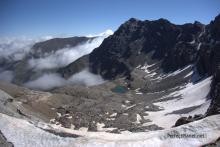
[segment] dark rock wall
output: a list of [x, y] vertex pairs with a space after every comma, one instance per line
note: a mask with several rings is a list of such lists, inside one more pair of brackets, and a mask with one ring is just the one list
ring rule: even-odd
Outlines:
[[209, 49], [211, 53], [210, 59], [211, 67], [211, 72], [213, 76], [213, 79], [210, 92], [212, 100], [211, 105], [208, 110], [207, 113], [207, 115], [211, 115], [215, 114], [220, 113], [220, 15], [218, 15], [215, 19], [215, 20], [211, 22], [209, 26], [210, 30], [210, 47]]
[[201, 23], [196, 22], [193, 24], [175, 25], [166, 20], [161, 19], [154, 21], [140, 21], [132, 18], [120, 26], [118, 30], [111, 36], [103, 41], [102, 45], [94, 50], [89, 57], [90, 68], [93, 73], [101, 74], [104, 78], [111, 79], [116, 77], [121, 74], [122, 76], [127, 75], [128, 77], [130, 70], [131, 70], [138, 65], [148, 61], [146, 57], [151, 52], [153, 52], [150, 59], [162, 60], [162, 66], [163, 70], [168, 72], [173, 71], [184, 66], [194, 62], [196, 58], [197, 54], [196, 46], [198, 45], [198, 39], [199, 34], [203, 31], [204, 27]]

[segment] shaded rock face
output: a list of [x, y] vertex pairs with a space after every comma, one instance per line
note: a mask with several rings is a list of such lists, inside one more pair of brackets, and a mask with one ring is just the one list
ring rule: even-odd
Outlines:
[[215, 19], [215, 20], [210, 23], [206, 28], [206, 32], [201, 36], [201, 46], [199, 52], [198, 61], [196, 65], [198, 71], [200, 75], [212, 75], [213, 77], [210, 94], [212, 101], [209, 109], [208, 110], [207, 115], [211, 115], [216, 114], [220, 112], [220, 26], [220, 15], [218, 15]]
[[200, 44], [198, 48], [199, 49], [198, 54], [198, 61], [196, 66], [197, 66], [198, 71], [201, 75], [208, 74], [213, 74], [216, 70], [217, 72], [218, 65], [220, 61], [219, 56], [220, 58], [219, 48], [220, 50], [220, 33], [219, 29], [220, 21], [220, 15], [216, 17], [214, 21], [213, 21], [208, 25], [207, 25], [205, 30], [201, 35], [199, 39], [200, 39]]
[[[119, 27], [119, 29], [111, 36], [104, 41], [100, 47], [96, 49], [90, 54], [89, 59], [90, 67], [92, 72], [100, 74], [105, 78], [110, 79], [117, 77], [119, 75], [124, 75], [128, 76], [130, 71], [135, 67], [148, 61], [152, 59], [162, 60], [162, 67], [164, 71], [173, 71], [184, 66], [194, 62], [196, 58], [197, 52], [196, 47], [198, 44], [198, 36], [203, 30], [205, 26], [197, 22], [193, 24], [175, 25], [166, 20], [161, 19], [154, 21], [140, 21], [135, 19], [131, 19]], [[153, 52], [150, 54], [148, 53]]]

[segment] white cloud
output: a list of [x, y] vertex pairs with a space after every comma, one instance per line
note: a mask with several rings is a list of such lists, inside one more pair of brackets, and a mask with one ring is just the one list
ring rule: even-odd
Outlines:
[[95, 85], [102, 84], [104, 81], [100, 75], [97, 75], [93, 74], [86, 69], [82, 71], [76, 74], [75, 74], [68, 79], [65, 79], [58, 74], [55, 73], [45, 74], [42, 76], [36, 79], [37, 80], [30, 81], [24, 84], [27, 87], [35, 89], [45, 90], [49, 90], [58, 87], [62, 87], [60, 86], [75, 84], [89, 86]]
[[34, 58], [29, 60], [29, 64], [31, 68], [35, 68], [37, 70], [47, 69], [51, 69], [56, 68], [63, 67], [73, 62], [84, 55], [91, 53], [94, 49], [101, 45], [102, 41], [107, 37], [112, 34], [112, 32], [111, 30], [107, 30], [107, 31], [96, 36], [97, 38], [90, 40], [89, 39], [86, 43], [78, 45], [78, 46], [70, 48], [64, 48], [57, 51], [46, 56], [41, 58], [35, 59]]
[[[45, 54], [42, 58], [33, 58], [28, 60], [29, 67], [38, 72], [42, 72], [46, 69], [50, 69], [63, 67], [73, 62], [84, 55], [88, 54], [96, 48], [101, 45], [104, 39], [113, 34], [112, 30], [108, 30], [103, 33], [96, 35], [90, 37], [96, 37], [95, 39], [91, 39], [86, 42], [75, 47], [69, 47], [58, 50], [49, 54]], [[67, 80], [63, 78], [58, 74], [54, 73], [46, 73], [42, 76], [38, 78], [28, 82], [24, 83], [24, 87], [25, 86], [36, 89], [46, 90], [51, 89], [56, 87], [60, 87], [69, 84], [80, 84], [89, 86], [103, 83], [104, 82], [101, 76], [92, 74], [86, 69], [74, 75]], [[0, 59], [6, 59], [6, 61], [12, 63], [16, 61], [22, 60], [30, 51], [31, 53], [31, 48], [34, 43], [53, 38], [49, 36], [35, 39], [25, 37], [17, 38], [0, 38]], [[11, 82], [14, 76], [13, 71], [9, 71], [3, 68], [5, 67], [1, 67], [0, 74], [0, 80]]]
[[24, 84], [25, 86], [30, 88], [44, 90], [48, 90], [53, 88], [62, 86], [66, 84], [66, 80], [62, 78], [59, 74], [52, 73], [50, 74], [45, 74], [37, 79], [32, 81], [30, 81]]
[[98, 37], [102, 36], [107, 37], [111, 35], [113, 35], [114, 32], [111, 30], [109, 29], [104, 32], [97, 35], [90, 35], [92, 34], [85, 36], [88, 37]]
[[101, 84], [104, 82], [103, 78], [99, 75], [97, 75], [93, 74], [86, 69], [74, 75], [67, 80], [71, 83], [80, 84], [88, 86], [91, 86]]
[[23, 59], [27, 53], [29, 53], [30, 50], [33, 44], [37, 42], [45, 40], [52, 37], [48, 37], [36, 38], [35, 39], [24, 37], [19, 38], [15, 38], [1, 37], [0, 40], [0, 58], [4, 58], [9, 60], [16, 61]]

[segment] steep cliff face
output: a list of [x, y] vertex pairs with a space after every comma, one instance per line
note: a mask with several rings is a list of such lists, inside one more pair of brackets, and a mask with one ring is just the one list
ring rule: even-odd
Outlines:
[[204, 75], [204, 73], [210, 75], [214, 76], [213, 77], [210, 94], [212, 99], [212, 102], [209, 109], [207, 113], [207, 115], [210, 115], [215, 114], [220, 112], [220, 15], [218, 15], [215, 19], [215, 20], [210, 23], [207, 27], [207, 32], [203, 35], [204, 39], [202, 43], [203, 47], [202, 45], [200, 52], [199, 50], [200, 55], [198, 61], [197, 68], [198, 66], [198, 71]]
[[193, 24], [175, 25], [166, 20], [161, 19], [154, 21], [140, 21], [132, 18], [122, 25], [119, 28], [113, 35], [106, 39], [100, 47], [96, 49], [91, 53], [89, 57], [90, 65], [91, 70], [95, 73], [101, 74], [104, 78], [111, 79], [116, 77], [119, 75], [124, 75], [128, 76], [130, 70], [139, 65], [154, 59], [161, 61], [161, 66], [164, 71], [173, 71], [192, 63], [196, 60], [198, 41], [198, 37], [203, 31], [204, 27], [205, 26], [197, 22]]
[[200, 75], [208, 74], [209, 75], [213, 74], [216, 70], [217, 64], [219, 59], [218, 58], [219, 47], [220, 35], [219, 27], [220, 23], [220, 15], [216, 17], [214, 21], [213, 21], [208, 25], [206, 27], [204, 31], [199, 38], [198, 55], [198, 61], [196, 65], [197, 68]]
[[[199, 75], [200, 79], [207, 76], [212, 76], [211, 91], [210, 89], [209, 95], [211, 99], [211, 103], [207, 111], [205, 116], [213, 115], [218, 114], [220, 113], [220, 15], [219, 15], [208, 25], [207, 25], [204, 31], [199, 37], [198, 55], [197, 60], [195, 65], [197, 74]], [[180, 118], [177, 122], [179, 121], [185, 118]]]

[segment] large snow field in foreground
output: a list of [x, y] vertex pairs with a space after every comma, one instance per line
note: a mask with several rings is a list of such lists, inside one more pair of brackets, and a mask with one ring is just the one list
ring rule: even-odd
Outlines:
[[[124, 147], [137, 147], [152, 146], [157, 147], [161, 146], [166, 147], [177, 147], [181, 146], [188, 147], [193, 147], [198, 146], [209, 143], [216, 140], [220, 135], [220, 115], [216, 115], [210, 116], [198, 121], [178, 127], [159, 131], [146, 132], [140, 133], [118, 134], [114, 134], [103, 132], [85, 132], [72, 130], [60, 127], [53, 125], [41, 123], [34, 124], [22, 119], [11, 117], [4, 114], [0, 114], [0, 129], [9, 142], [11, 142], [17, 147], [55, 147], [91, 147], [111, 147], [115, 146]], [[67, 133], [74, 134], [81, 136], [77, 138], [63, 137], [58, 136], [45, 131], [39, 128], [54, 130], [59, 132], [63, 132]], [[172, 137], [169, 135], [178, 135], [176, 134], [197, 135], [201, 135], [203, 136], [198, 138], [188, 137], [184, 138]]]

